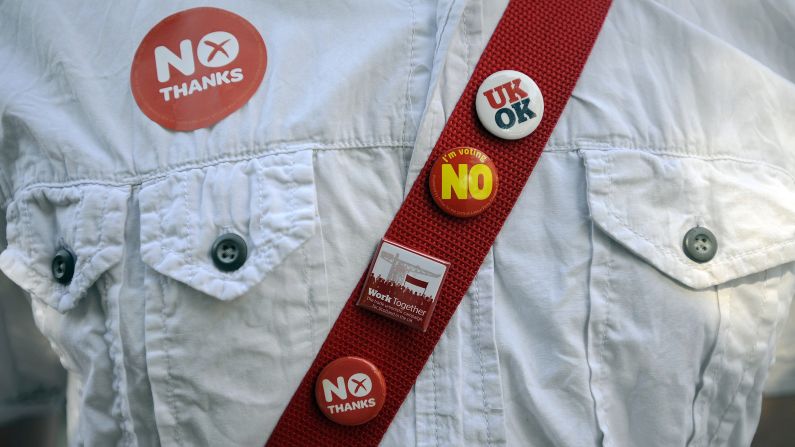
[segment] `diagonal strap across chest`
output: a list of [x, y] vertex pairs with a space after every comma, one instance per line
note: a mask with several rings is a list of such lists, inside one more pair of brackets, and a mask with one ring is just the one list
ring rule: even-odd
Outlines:
[[[379, 443], [422, 369], [467, 290], [526, 183], [570, 96], [603, 23], [610, 5], [610, 0], [572, 0], [558, 1], [512, 0], [505, 12], [426, 164], [384, 236], [385, 242], [429, 259], [428, 267], [402, 272], [402, 287], [423, 297], [437, 277], [439, 282], [426, 321], [416, 325], [404, 324], [357, 305], [371, 272], [365, 272], [280, 419], [267, 444], [271, 446], [321, 445], [338, 446], [367, 446]], [[443, 208], [431, 190], [434, 163], [454, 148], [474, 148], [490, 155], [490, 161], [499, 173], [499, 188], [489, 189], [490, 206], [472, 214], [457, 215]], [[322, 413], [315, 399], [316, 382], [322, 370], [339, 359], [350, 357], [366, 359], [363, 368], [377, 368], [372, 374], [355, 373], [337, 383], [330, 379], [326, 394], [330, 400], [334, 393], [381, 397], [378, 410], [366, 423], [351, 426], [334, 423]], [[515, 103], [496, 110], [506, 110], [491, 124], [480, 124], [475, 105], [481, 84], [492, 74], [504, 70], [513, 70], [529, 75], [543, 94], [543, 119], [523, 101], [521, 87], [508, 81], [502, 97], [493, 91], [484, 98], [495, 107], [517, 95]], [[499, 138], [490, 133], [538, 118], [531, 135], [518, 139]], [[469, 185], [480, 192], [486, 189], [481, 181]], [[387, 253], [382, 258], [396, 263], [395, 253]], [[434, 262], [445, 267], [434, 272]]]

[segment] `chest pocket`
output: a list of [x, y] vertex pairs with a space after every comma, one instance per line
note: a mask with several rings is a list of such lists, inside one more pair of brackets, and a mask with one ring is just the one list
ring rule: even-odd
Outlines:
[[[763, 163], [654, 154], [633, 150], [582, 150], [586, 173], [588, 202], [593, 222], [593, 253], [590, 282], [589, 361], [592, 372], [591, 384], [597, 407], [597, 417], [607, 445], [615, 445], [615, 439], [643, 439], [658, 426], [684, 428], [660, 434], [654, 445], [748, 444], [754, 428], [743, 425], [757, 418], [761, 387], [771, 361], [776, 331], [783, 321], [793, 293], [792, 273], [795, 256], [795, 212], [789, 204], [795, 203], [795, 182], [787, 172]], [[686, 235], [694, 229], [702, 234], [699, 248], [685, 243]], [[659, 402], [653, 409], [646, 402]], [[708, 252], [717, 245], [714, 257]]]
[[141, 251], [144, 262], [157, 272], [223, 301], [231, 300], [244, 294], [257, 284], [286, 257], [314, 234], [316, 210], [312, 150], [273, 155], [244, 162], [224, 163], [201, 169], [189, 170], [144, 184], [139, 195], [141, 214]]
[[328, 320], [323, 291], [325, 269], [318, 215], [312, 149], [187, 170], [142, 184], [138, 197], [140, 209], [141, 257], [146, 268], [143, 276], [146, 364], [161, 444], [208, 445], [260, 445], [280, 413], [316, 352], [319, 322]]
[[[6, 275], [35, 298], [61, 313], [71, 310], [78, 304], [98, 278], [121, 260], [124, 248], [123, 238], [130, 187], [80, 186], [54, 188], [36, 188], [19, 193], [9, 205], [7, 211], [7, 229], [8, 247], [0, 256], [0, 267]], [[54, 277], [53, 266], [55, 255], [62, 249], [68, 250], [72, 257], [65, 261], [67, 270], [73, 271], [71, 280], [59, 282]]]
[[[83, 382], [81, 434], [86, 444], [112, 445], [113, 432], [101, 440], [96, 425], [116, 426], [140, 408], [125, 403], [151, 400], [162, 443], [177, 436], [187, 445], [217, 444], [255, 445], [268, 430], [261, 422], [275, 421], [317, 349], [320, 325], [328, 319], [325, 300], [319, 299], [325, 279], [318, 218], [312, 149], [175, 171], [132, 186], [82, 185], [38, 188], [18, 193], [7, 208], [7, 249], [0, 254], [0, 269], [32, 295], [38, 325], [53, 343], [62, 360]], [[75, 256], [71, 281], [57, 282], [51, 268], [55, 254], [63, 247]], [[216, 243], [223, 239], [237, 241], [234, 266], [220, 257], [226, 251]], [[127, 393], [116, 393], [130, 377], [141, 382]], [[289, 377], [297, 383], [274, 382], [273, 377]], [[236, 423], [217, 423], [224, 417]]]
[[[208, 168], [187, 170], [145, 183], [139, 192], [141, 257], [152, 269], [220, 300], [231, 300], [245, 293], [294, 250], [313, 235], [315, 230], [315, 190], [311, 150], [294, 153], [274, 155], [245, 162], [219, 164]], [[125, 232], [132, 187], [114, 187], [89, 184], [69, 187], [47, 187], [31, 189], [18, 194], [7, 208], [7, 249], [0, 254], [0, 269], [34, 297], [61, 313], [73, 309], [102, 274], [120, 262], [126, 249]], [[241, 266], [233, 271], [221, 269], [212, 250], [214, 244], [224, 233], [237, 235], [246, 252]], [[69, 250], [74, 263], [67, 262], [67, 268], [74, 271], [70, 281], [58, 282], [53, 273], [54, 256], [62, 249]]]

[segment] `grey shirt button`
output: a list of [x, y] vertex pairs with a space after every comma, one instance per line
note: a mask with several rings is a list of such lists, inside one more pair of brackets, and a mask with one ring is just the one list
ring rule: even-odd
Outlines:
[[711, 231], [703, 227], [694, 227], [686, 233], [683, 243], [683, 249], [686, 255], [692, 260], [698, 263], [704, 263], [713, 259], [717, 251], [718, 246], [717, 239]]
[[52, 274], [54, 279], [59, 283], [65, 285], [69, 285], [74, 275], [76, 260], [74, 254], [69, 250], [65, 248], [61, 248], [56, 252], [51, 265]]
[[226, 272], [234, 271], [240, 268], [245, 262], [247, 258], [247, 245], [243, 238], [233, 233], [227, 233], [217, 238], [214, 243], [211, 250], [211, 257], [216, 267], [220, 270]]

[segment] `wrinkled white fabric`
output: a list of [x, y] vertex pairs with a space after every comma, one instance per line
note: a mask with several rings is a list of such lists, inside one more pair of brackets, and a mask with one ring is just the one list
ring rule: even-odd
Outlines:
[[[197, 2], [117, 4], [0, 2], [0, 203], [5, 212], [7, 248], [0, 254], [0, 270], [30, 295], [34, 318], [70, 372], [70, 442], [76, 446], [261, 445], [267, 438], [364, 269], [376, 245], [437, 140], [507, 3], [470, 0], [366, 2], [302, 2], [220, 2], [215, 5], [245, 17], [260, 31], [268, 49], [268, 66], [262, 86], [245, 106], [212, 127], [191, 132], [170, 132], [147, 119], [136, 106], [129, 89], [129, 68], [139, 41], [156, 22]], [[529, 446], [748, 445], [758, 420], [761, 396], [777, 344], [781, 353], [769, 385], [771, 392], [795, 392], [795, 331], [784, 328], [795, 288], [795, 89], [795, 4], [788, 2], [615, 1], [589, 61], [533, 175], [464, 300], [383, 441], [387, 446], [488, 445]], [[246, 265], [232, 274], [217, 271], [208, 253], [216, 236], [230, 232], [243, 236], [250, 250]], [[681, 249], [685, 232], [699, 224], [714, 232], [720, 248], [711, 262], [694, 264]], [[48, 269], [56, 248], [68, 246], [79, 258], [70, 286], [55, 284]], [[3, 409], [14, 411], [13, 396], [2, 395]], [[14, 372], [0, 363], [3, 379]]]

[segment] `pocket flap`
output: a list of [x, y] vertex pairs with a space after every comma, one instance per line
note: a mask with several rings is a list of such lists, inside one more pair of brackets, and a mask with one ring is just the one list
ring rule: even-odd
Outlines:
[[[110, 187], [95, 185], [80, 185], [67, 187], [39, 188], [20, 192], [9, 205], [7, 211], [7, 234], [8, 246], [0, 255], [0, 269], [13, 281], [33, 296], [60, 312], [65, 312], [75, 307], [100, 275], [119, 262], [123, 254], [125, 221], [130, 190], [125, 187]], [[70, 284], [63, 285], [54, 280], [52, 270], [53, 257], [60, 248], [68, 248], [76, 257], [74, 273]]]
[[[594, 224], [616, 241], [666, 274], [692, 288], [705, 288], [795, 260], [795, 181], [789, 173], [777, 167], [759, 162], [720, 158], [709, 159], [685, 156], [653, 154], [636, 150], [582, 150], [586, 170], [589, 205]], [[698, 264], [685, 254], [683, 246], [685, 234], [696, 226], [705, 227], [715, 235], [718, 246], [714, 259]]]
[[[294, 153], [278, 154], [250, 160], [222, 163], [208, 167], [187, 170], [144, 184], [139, 195], [141, 214], [141, 249], [144, 262], [158, 272], [221, 300], [230, 300], [244, 294], [253, 286], [258, 283], [288, 255], [314, 234], [316, 213], [314, 176], [311, 149]], [[247, 259], [241, 267], [231, 272], [222, 271], [215, 266], [211, 254], [211, 249], [217, 237], [230, 232], [241, 237], [247, 245]]]

